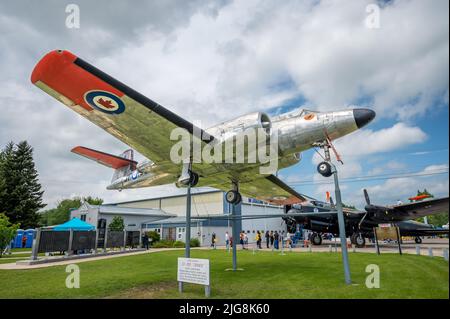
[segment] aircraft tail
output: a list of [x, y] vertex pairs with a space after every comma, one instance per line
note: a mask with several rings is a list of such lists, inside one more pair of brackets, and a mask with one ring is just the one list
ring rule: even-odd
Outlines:
[[134, 159], [134, 154], [132, 149], [127, 150], [118, 156], [80, 146], [77, 146], [71, 150], [72, 152], [87, 158], [105, 166], [112, 168], [114, 171], [112, 179], [112, 182], [124, 176], [131, 174], [136, 168], [137, 163]]

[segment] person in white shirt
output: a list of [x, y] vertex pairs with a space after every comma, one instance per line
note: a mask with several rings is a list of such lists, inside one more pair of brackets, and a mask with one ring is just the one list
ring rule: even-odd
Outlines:
[[225, 234], [225, 237], [226, 249], [229, 250], [230, 239], [229, 237], [228, 230]]

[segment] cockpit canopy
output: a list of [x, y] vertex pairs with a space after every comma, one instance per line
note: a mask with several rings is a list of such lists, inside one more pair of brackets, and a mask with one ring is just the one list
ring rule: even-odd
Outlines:
[[306, 109], [302, 109], [298, 108], [286, 113], [281, 114], [272, 118], [273, 121], [278, 121], [287, 119], [295, 117], [303, 117], [309, 114], [317, 114], [321, 112]]

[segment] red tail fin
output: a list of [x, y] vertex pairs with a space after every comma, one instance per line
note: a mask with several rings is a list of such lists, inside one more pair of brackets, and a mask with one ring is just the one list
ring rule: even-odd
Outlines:
[[123, 167], [131, 165], [132, 169], [135, 169], [137, 162], [131, 159], [128, 159], [121, 156], [118, 156], [106, 153], [81, 146], [77, 146], [71, 150], [72, 152], [85, 157], [89, 159], [93, 160], [101, 164], [114, 169], [119, 169]]

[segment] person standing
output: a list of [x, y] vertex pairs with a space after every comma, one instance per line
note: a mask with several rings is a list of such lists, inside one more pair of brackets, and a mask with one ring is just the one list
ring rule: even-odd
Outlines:
[[279, 248], [279, 235], [277, 231], [276, 230], [273, 236], [274, 238], [274, 247], [277, 251]]
[[240, 243], [242, 247], [242, 249], [245, 249], [244, 244], [244, 233], [242, 230], [240, 233]]
[[256, 234], [256, 239], [257, 247], [258, 249], [262, 249], [261, 244], [261, 242], [262, 240], [260, 231], [258, 230]]
[[248, 249], [248, 236], [246, 232], [244, 232], [244, 245], [245, 249]]
[[143, 239], [142, 240], [143, 246], [147, 251], [149, 248], [149, 238], [147, 234], [148, 233], [144, 233]]
[[287, 248], [292, 248], [292, 241], [290, 232], [288, 231], [286, 235], [286, 242]]
[[22, 240], [22, 248], [26, 248], [27, 237], [24, 233], [23, 235]]
[[273, 231], [270, 231], [270, 246], [273, 247], [274, 243], [274, 235]]
[[230, 247], [230, 238], [228, 232], [228, 230], [225, 234], [225, 238], [226, 248], [228, 251]]
[[211, 248], [212, 246], [214, 250], [215, 248], [216, 234], [214, 233], [212, 233], [211, 240]]
[[265, 234], [266, 243], [266, 247], [268, 250], [270, 243], [270, 236], [269, 231], [266, 231]]

